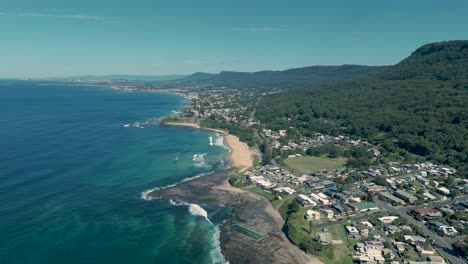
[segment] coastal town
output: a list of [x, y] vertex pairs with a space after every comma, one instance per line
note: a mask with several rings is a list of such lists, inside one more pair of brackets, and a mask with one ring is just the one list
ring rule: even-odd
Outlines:
[[[264, 196], [282, 216], [285, 222], [283, 230], [289, 239], [307, 253], [318, 256], [324, 263], [466, 263], [462, 253], [465, 249], [468, 220], [468, 178], [453, 167], [422, 160], [410, 162], [389, 156], [383, 147], [361, 138], [351, 138], [345, 135], [331, 135], [318, 132], [305, 134], [293, 127], [267, 127], [256, 119], [256, 106], [266, 93], [253, 90], [248, 92], [222, 87], [208, 87], [188, 86], [183, 88], [166, 88], [171, 92], [183, 93], [189, 98], [184, 108], [162, 122], [186, 122], [228, 131], [247, 143], [257, 153], [253, 166], [241, 173], [234, 174], [230, 179], [231, 185]], [[125, 89], [151, 91], [155, 87], [127, 86]], [[255, 232], [246, 222], [243, 227]]]
[[[285, 232], [290, 240], [307, 252], [321, 257], [322, 261], [330, 263], [466, 263], [460, 253], [465, 245], [468, 216], [468, 180], [452, 167], [425, 161], [411, 163], [388, 159], [382, 162], [385, 152], [381, 147], [359, 138], [350, 138], [344, 135], [329, 135], [317, 132], [307, 136], [292, 128], [279, 129], [263, 126], [255, 117], [255, 106], [265, 93], [252, 91], [248, 92], [222, 87], [188, 87], [182, 89], [169, 88], [173, 92], [184, 93], [189, 99], [183, 110], [170, 117], [169, 121], [194, 123], [230, 131], [240, 127], [238, 136], [253, 148], [258, 148], [255, 165], [244, 172], [233, 175], [229, 182], [234, 186], [260, 194], [269, 200], [285, 219], [285, 226], [292, 231]], [[366, 158], [365, 165], [355, 165], [349, 161]], [[331, 250], [342, 254], [326, 254]], [[140, 87], [127, 87], [127, 89], [143, 89]]]
[[440, 1], [409, 0], [381, 1], [232, 1], [10, 0], [0, 7], [2, 62], [0, 66], [0, 241], [0, 264], [343, 264], [468, 264], [468, 0]]

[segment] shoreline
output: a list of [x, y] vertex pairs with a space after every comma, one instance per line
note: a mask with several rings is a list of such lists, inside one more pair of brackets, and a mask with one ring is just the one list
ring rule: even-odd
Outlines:
[[[213, 174], [208, 177], [201, 177], [167, 188], [154, 190], [147, 193], [149, 199], [159, 198], [166, 199], [173, 199], [200, 204], [208, 202], [214, 202], [233, 207], [233, 213], [219, 228], [221, 253], [229, 263], [243, 263], [247, 260], [256, 263], [296, 263], [319, 264], [323, 263], [316, 256], [308, 254], [301, 250], [288, 239], [282, 230], [284, 220], [279, 213], [266, 198], [258, 194], [232, 186], [229, 182], [230, 176], [236, 173], [243, 172], [253, 166], [253, 152], [246, 143], [240, 141], [238, 137], [230, 134], [226, 131], [209, 128], [203, 128], [199, 124], [187, 122], [164, 122], [160, 125], [178, 126], [217, 132], [225, 138], [225, 144], [230, 148], [229, 161], [230, 168]], [[255, 241], [230, 229], [229, 226], [237, 223], [267, 235], [262, 241]]]
[[229, 157], [229, 162], [232, 167], [238, 168], [239, 172], [243, 172], [249, 168], [253, 166], [253, 163], [255, 152], [251, 150], [247, 144], [240, 141], [239, 137], [230, 134], [226, 131], [217, 129], [209, 128], [205, 128], [195, 123], [185, 122], [165, 122], [160, 125], [179, 126], [186, 127], [203, 130], [216, 132], [220, 134], [224, 138], [224, 142], [230, 150]]

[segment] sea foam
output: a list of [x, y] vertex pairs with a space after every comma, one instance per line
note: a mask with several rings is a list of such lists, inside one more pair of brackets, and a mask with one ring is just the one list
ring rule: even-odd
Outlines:
[[213, 244], [212, 243], [212, 248], [210, 252], [211, 260], [212, 258], [212, 263], [216, 264], [220, 263], [219, 264], [223, 263], [224, 264], [229, 264], [229, 262], [227, 262], [224, 256], [221, 251], [220, 238], [220, 231], [219, 226], [215, 226], [215, 231], [212, 238]]
[[177, 186], [179, 184], [196, 179], [210, 174], [214, 172], [215, 171], [210, 171], [212, 172], [202, 173], [198, 174], [192, 177], [188, 177], [177, 183], [161, 187], [156, 187], [145, 191], [141, 193], [141, 198], [145, 200], [151, 200], [155, 198], [150, 197], [150, 193], [157, 190], [162, 190], [168, 188]]
[[209, 220], [207, 211], [203, 209], [200, 205], [196, 204], [189, 203], [182, 201], [176, 200], [172, 200], [172, 199], [168, 201], [173, 205], [178, 206], [188, 206], [188, 210], [192, 215], [196, 216], [200, 216], [206, 219], [209, 223], [214, 224]]
[[192, 159], [194, 162], [193, 166], [198, 167], [204, 167], [209, 166], [205, 163], [204, 156], [208, 154], [206, 153], [202, 154], [194, 154]]
[[223, 147], [227, 149], [229, 149], [224, 143], [224, 137], [218, 133], [217, 134], [217, 135], [215, 139], [214, 140], [214, 145], [217, 146]]

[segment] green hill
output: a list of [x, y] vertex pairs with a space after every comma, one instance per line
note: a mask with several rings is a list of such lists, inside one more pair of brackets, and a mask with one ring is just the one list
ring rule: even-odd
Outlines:
[[388, 151], [400, 154], [402, 150], [439, 162], [459, 167], [467, 163], [468, 131], [468, 41], [450, 41], [425, 45], [418, 49], [403, 61], [376, 76], [327, 86], [312, 87], [266, 96], [258, 106], [257, 117], [262, 123], [274, 128], [296, 127], [305, 134], [320, 132], [332, 134], [346, 134], [352, 137], [365, 138], [378, 144]]
[[223, 71], [218, 74], [197, 73], [175, 81], [184, 84], [192, 84], [245, 89], [258, 89], [269, 90], [278, 89], [297, 88], [312, 85], [334, 83], [341, 81], [350, 80], [359, 77], [380, 73], [388, 67], [382, 66], [341, 65], [343, 66], [314, 66], [290, 69], [282, 71], [237, 72], [231, 71]]

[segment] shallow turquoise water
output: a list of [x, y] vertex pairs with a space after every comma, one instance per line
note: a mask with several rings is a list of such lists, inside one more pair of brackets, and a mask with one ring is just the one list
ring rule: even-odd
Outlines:
[[[144, 201], [140, 196], [144, 190], [176, 183], [188, 177], [222, 168], [227, 151], [221, 146], [209, 146], [209, 136], [216, 138], [216, 134], [179, 127], [164, 127], [154, 123], [142, 128], [124, 125], [164, 116], [180, 107], [186, 98], [171, 94], [118, 92], [105, 88], [83, 87], [71, 87], [62, 85], [30, 82], [13, 82], [1, 81], [0, 86], [0, 239], [0, 263], [206, 263], [221, 262], [222, 258], [216, 246], [216, 227], [202, 217], [191, 215], [186, 206], [175, 206], [162, 200]], [[223, 219], [211, 209], [209, 217], [215, 219]], [[204, 159], [193, 160], [193, 154], [205, 154]]]

